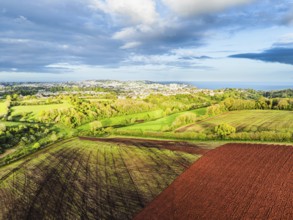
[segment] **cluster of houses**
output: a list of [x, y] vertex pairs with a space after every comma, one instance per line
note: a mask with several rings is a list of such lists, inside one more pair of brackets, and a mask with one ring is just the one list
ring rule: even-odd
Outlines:
[[[204, 89], [198, 89], [191, 85], [184, 83], [165, 83], [146, 81], [129, 81], [107, 80], [86, 80], [88, 81], [74, 82], [62, 82], [54, 83], [50, 82], [38, 83], [16, 83], [7, 85], [5, 84], [0, 85], [0, 99], [1, 97], [1, 92], [4, 93], [6, 87], [8, 88], [15, 87], [40, 88], [35, 96], [41, 97], [45, 97], [54, 96], [62, 94], [64, 95], [71, 94], [96, 95], [103, 95], [108, 92], [95, 91], [89, 89], [92, 88], [102, 88], [117, 92], [119, 99], [124, 99], [128, 97], [133, 98], [144, 98], [151, 94], [159, 94], [169, 96], [169, 95], [184, 94], [191, 94], [201, 92], [214, 96], [216, 91]], [[57, 91], [53, 92], [49, 90], [54, 87], [69, 88], [73, 88], [72, 90]], [[74, 88], [83, 88], [81, 90], [74, 90]]]

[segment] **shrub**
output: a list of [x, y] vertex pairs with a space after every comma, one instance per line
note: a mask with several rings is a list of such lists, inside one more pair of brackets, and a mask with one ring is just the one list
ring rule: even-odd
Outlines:
[[173, 122], [171, 126], [174, 130], [175, 129], [184, 125], [188, 124], [195, 123], [197, 118], [196, 119], [196, 115], [192, 113], [186, 113], [181, 115], [180, 115], [177, 117], [176, 118]]
[[236, 133], [236, 128], [228, 124], [219, 124], [221, 125], [217, 125], [214, 130], [216, 134], [220, 136], [221, 137], [226, 137], [226, 136], [231, 134]]
[[40, 148], [40, 144], [37, 142], [33, 145], [32, 149], [39, 149]]
[[223, 104], [217, 104], [213, 105], [207, 108], [207, 115], [213, 116], [218, 115], [222, 113], [227, 111], [227, 110]]
[[103, 127], [102, 123], [99, 121], [95, 121], [91, 123], [90, 124], [90, 128], [92, 132], [93, 130], [93, 132]]
[[2, 123], [0, 123], [0, 131], [2, 132], [6, 131], [6, 125]]

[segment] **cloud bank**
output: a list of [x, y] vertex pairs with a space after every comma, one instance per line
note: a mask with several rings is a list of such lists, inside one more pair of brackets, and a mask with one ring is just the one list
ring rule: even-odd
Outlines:
[[237, 6], [249, 3], [253, 1], [254, 0], [208, 0], [210, 1], [204, 0], [179, 0], [181, 1], [175, 0], [163, 0], [166, 6], [167, 6], [176, 13], [181, 16], [194, 16], [208, 13], [221, 11], [231, 7]]
[[[84, 65], [89, 66], [97, 66], [107, 68], [116, 68], [126, 65], [165, 65], [176, 66], [180, 68], [207, 68], [200, 62], [203, 60], [212, 59], [210, 54], [201, 52], [204, 46], [208, 46], [211, 39], [215, 39], [219, 33], [223, 34], [232, 35], [239, 31], [278, 26], [292, 26], [292, 4], [287, 0], [277, 3], [273, 0], [180, 0], [62, 0], [43, 0], [33, 1], [25, 0], [21, 3], [17, 0], [1, 0], [0, 11], [0, 71], [13, 72], [40, 72], [61, 73], [65, 71], [70, 71], [70, 66]], [[292, 49], [285, 46], [277, 46], [258, 54], [237, 54], [231, 57], [244, 57], [254, 59], [291, 64]], [[60, 63], [67, 64], [60, 67]]]
[[259, 53], [248, 53], [231, 55], [230, 57], [233, 58], [245, 58], [250, 59], [259, 60], [267, 62], [276, 62], [286, 64], [293, 65], [293, 45], [289, 44], [285, 46], [287, 47], [281, 46], [277, 46], [263, 51]]

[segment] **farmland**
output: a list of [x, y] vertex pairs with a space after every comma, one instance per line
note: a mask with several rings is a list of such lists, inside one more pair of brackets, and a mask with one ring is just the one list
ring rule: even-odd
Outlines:
[[176, 130], [182, 132], [189, 131], [193, 131], [197, 132], [206, 131], [212, 130], [216, 125], [224, 123], [230, 124], [236, 128], [238, 132], [244, 131], [248, 132], [263, 131], [293, 131], [293, 111], [264, 110], [243, 110], [241, 111], [234, 111], [228, 112], [212, 117], [202, 120], [198, 121], [196, 124], [184, 127]]
[[177, 113], [173, 114], [169, 116], [164, 117], [157, 120], [152, 121], [134, 125], [125, 127], [117, 130], [119, 131], [119, 130], [123, 131], [124, 130], [129, 131], [133, 130], [150, 131], [161, 131], [165, 128], [163, 127], [171, 126], [177, 117], [186, 113], [192, 113], [199, 117], [205, 115], [206, 111], [206, 108], [201, 108], [195, 110]]
[[40, 105], [30, 105], [26, 106], [22, 105], [18, 106], [15, 106], [11, 108], [11, 112], [10, 116], [13, 118], [21, 117], [25, 116], [25, 119], [28, 120], [36, 120], [39, 115], [42, 111], [57, 109], [65, 109], [70, 107], [70, 104], [66, 103], [62, 103], [64, 104], [58, 104]]
[[7, 105], [8, 104], [4, 101], [1, 101], [0, 99], [0, 116], [7, 114], [7, 108], [8, 110]]
[[[219, 140], [250, 141], [284, 142], [291, 142], [292, 140], [293, 124], [291, 123], [293, 119], [293, 112], [284, 110], [243, 110], [227, 111], [214, 115], [207, 114], [210, 107], [206, 110], [205, 108], [184, 112], [178, 113], [153, 121], [137, 124], [116, 129], [113, 133], [117, 135], [144, 137], [167, 138], [186, 140]], [[230, 134], [221, 135], [215, 128], [223, 125], [232, 129]]]
[[135, 218], [136, 220], [169, 219], [287, 219], [289, 220], [293, 218], [293, 193], [292, 189], [293, 169], [293, 147], [289, 146], [261, 145], [245, 144], [228, 144], [209, 152], [194, 164], [178, 178], [172, 184], [141, 212]]
[[[154, 118], [156, 119], [162, 117], [163, 113], [163, 111], [161, 110], [155, 110], [157, 111], [152, 111], [134, 114], [119, 116], [108, 118], [107, 118], [100, 120], [101, 123], [103, 127], [109, 127], [122, 126], [126, 124], [133, 124], [142, 121], [149, 120], [149, 118]], [[88, 124], [83, 125], [78, 128], [78, 130], [90, 130], [90, 123], [86, 123]]]
[[[292, 160], [292, 147], [240, 144], [232, 144], [219, 147], [232, 141], [283, 142], [292, 142], [293, 98], [265, 98], [256, 93], [236, 90], [220, 91], [213, 93], [176, 94], [167, 96], [160, 94], [152, 94], [142, 97], [128, 97], [126, 93], [120, 94], [115, 90], [109, 95], [101, 96], [94, 93], [62, 92], [63, 88], [56, 88], [60, 93], [48, 93], [36, 95], [7, 95], [0, 105], [6, 103], [6, 114], [1, 117], [0, 147], [0, 219], [132, 219], [135, 215], [139, 219], [183, 219], [218, 219], [261, 218], [265, 215], [273, 218], [286, 219], [292, 215], [291, 204], [290, 184], [287, 180], [293, 172], [287, 162]], [[275, 210], [282, 210], [283, 215]], [[267, 202], [272, 200], [275, 204]]]
[[151, 201], [193, 162], [199, 157], [198, 155], [164, 149], [157, 147], [155, 141], [146, 147], [139, 143], [135, 145], [118, 142], [91, 141], [74, 138], [51, 146], [21, 160], [0, 169], [0, 219], [41, 219], [45, 218], [50, 219], [129, 219]]

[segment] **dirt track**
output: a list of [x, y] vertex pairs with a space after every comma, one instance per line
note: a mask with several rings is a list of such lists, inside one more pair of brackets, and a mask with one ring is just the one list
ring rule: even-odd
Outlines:
[[196, 145], [186, 142], [175, 141], [155, 140], [146, 139], [126, 138], [100, 138], [84, 137], [80, 137], [81, 140], [85, 140], [98, 141], [103, 142], [118, 143], [135, 146], [150, 147], [161, 149], [166, 149], [174, 151], [179, 151], [194, 154], [199, 154], [203, 155], [209, 151], [208, 149], [204, 149]]
[[209, 152], [196, 162], [186, 171], [180, 176], [162, 193], [142, 211], [134, 218], [137, 220], [148, 219], [152, 220], [189, 219], [274, 219], [293, 219], [293, 147], [268, 145], [236, 144], [228, 144]]

